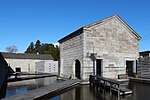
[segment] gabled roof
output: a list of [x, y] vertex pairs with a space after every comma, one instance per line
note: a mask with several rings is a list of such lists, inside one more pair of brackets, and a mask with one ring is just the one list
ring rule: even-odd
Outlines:
[[140, 35], [133, 30], [121, 17], [118, 17], [120, 16], [116, 14], [114, 15], [104, 19], [91, 24], [85, 26], [84, 28], [89, 28], [96, 25], [108, 20], [114, 18], [116, 18], [124, 25], [133, 33], [136, 38], [140, 40], [141, 39]]
[[30, 59], [43, 60], [53, 60], [53, 57], [49, 54], [34, 54], [20, 53], [10, 53], [2, 52], [2, 54], [4, 58], [17, 59]]
[[128, 28], [139, 41], [141, 38], [138, 33], [135, 32], [124, 20], [119, 17], [120, 16], [116, 14], [112, 16], [111, 16], [99, 21], [93, 23], [85, 26], [70, 34], [63, 38], [58, 41], [60, 43], [61, 43], [74, 37], [79, 35], [83, 33], [83, 29], [86, 29], [99, 24], [103, 22], [113, 18], [117, 18], [120, 22]]
[[83, 27], [79, 29], [66, 36], [58, 41], [60, 43], [61, 43], [74, 37], [79, 35], [83, 33]]

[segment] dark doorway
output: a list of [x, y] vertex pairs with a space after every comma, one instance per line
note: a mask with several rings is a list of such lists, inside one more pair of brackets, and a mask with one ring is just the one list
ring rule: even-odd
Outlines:
[[16, 67], [16, 72], [21, 72], [21, 68], [20, 67]]
[[102, 60], [100, 59], [96, 59], [96, 74], [97, 76], [101, 76], [102, 66]]
[[81, 61], [77, 60], [75, 62], [75, 77], [78, 77], [76, 78], [81, 79], [80, 74], [80, 69], [81, 65], [80, 67], [80, 62]]
[[126, 71], [128, 76], [133, 77], [133, 69], [134, 61], [126, 61]]

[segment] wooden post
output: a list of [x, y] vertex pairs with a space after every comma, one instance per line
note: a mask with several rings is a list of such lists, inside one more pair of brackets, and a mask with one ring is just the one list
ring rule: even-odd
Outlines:
[[98, 78], [96, 81], [96, 89], [98, 93]]
[[95, 87], [96, 83], [96, 78], [97, 77], [93, 76], [93, 87]]
[[105, 79], [104, 81], [104, 94], [105, 92]]
[[120, 99], [120, 87], [118, 83], [118, 99]]
[[91, 74], [89, 78], [90, 84], [90, 88], [91, 86]]
[[111, 92], [111, 88], [112, 84], [110, 82], [110, 96], [112, 93]]
[[101, 79], [100, 80], [100, 92], [102, 92], [102, 88]]

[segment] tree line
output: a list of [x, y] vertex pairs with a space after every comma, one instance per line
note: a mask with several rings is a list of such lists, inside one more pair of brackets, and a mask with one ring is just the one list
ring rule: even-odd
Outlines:
[[35, 44], [32, 42], [30, 44], [26, 50], [25, 53], [33, 53], [46, 54], [50, 54], [54, 59], [55, 60], [59, 60], [59, 47], [57, 45], [55, 46], [52, 44], [45, 43], [41, 43], [40, 40], [37, 40]]

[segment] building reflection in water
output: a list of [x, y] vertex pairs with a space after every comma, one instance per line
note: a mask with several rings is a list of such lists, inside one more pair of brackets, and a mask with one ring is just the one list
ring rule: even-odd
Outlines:
[[12, 82], [8, 83], [7, 91], [6, 96], [7, 97], [12, 96], [17, 94], [21, 94], [34, 89], [42, 87], [47, 86], [54, 83], [55, 81], [56, 83], [56, 78], [58, 77], [48, 77], [44, 78], [34, 79], [22, 81]]
[[[82, 86], [77, 86], [71, 89], [67, 90], [60, 94], [55, 94], [58, 96], [51, 98], [47, 99], [43, 98], [45, 100], [117, 100], [117, 96], [113, 95], [111, 95], [107, 92], [105, 92], [101, 93], [100, 91], [98, 92], [93, 88], [89, 88], [89, 86], [87, 85], [80, 85]], [[138, 83], [134, 82], [130, 82], [128, 86], [127, 87], [133, 90], [133, 94], [131, 95], [127, 95], [121, 98], [121, 100], [149, 100], [150, 98], [150, 84]]]
[[[63, 92], [57, 93], [53, 96], [50, 94], [46, 96], [48, 97], [43, 97], [42, 100], [115, 100], [118, 98], [114, 95], [111, 95], [107, 92], [105, 92], [101, 93], [100, 91], [98, 92], [93, 88], [89, 88], [89, 85], [79, 85], [69, 89], [61, 91]], [[39, 79], [31, 80], [16, 82], [9, 83], [8, 89], [7, 92], [7, 97], [10, 96], [26, 92], [33, 89], [43, 87], [41, 86], [46, 86], [55, 82], [56, 82], [56, 77], [52, 77], [54, 78], [44, 78]], [[133, 82], [130, 82], [128, 86], [127, 86], [128, 88], [133, 90], [133, 94], [132, 95], [128, 95], [124, 97], [121, 98], [121, 100], [149, 100], [150, 98], [150, 94], [149, 96], [150, 90], [150, 84], [146, 84]], [[39, 99], [41, 100], [41, 98]]]

